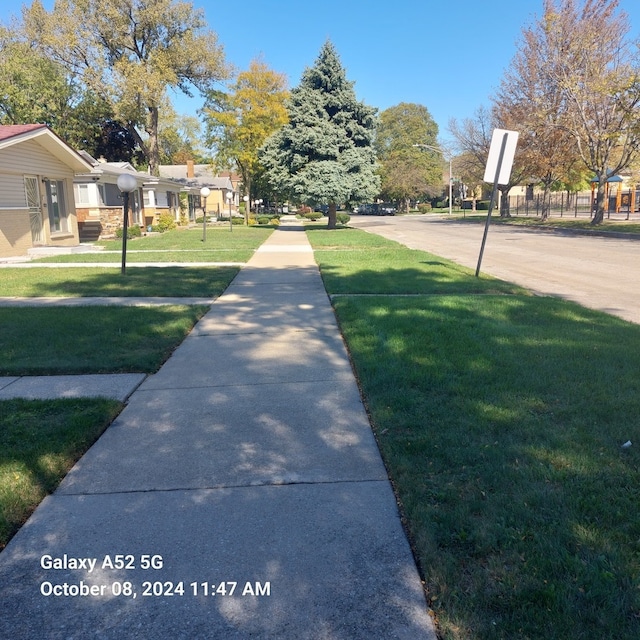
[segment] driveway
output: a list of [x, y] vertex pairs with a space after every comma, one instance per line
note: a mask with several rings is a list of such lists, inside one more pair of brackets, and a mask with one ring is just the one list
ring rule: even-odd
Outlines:
[[[590, 308], [613, 314], [631, 322], [640, 323], [640, 240], [580, 235], [567, 231], [536, 231], [492, 224], [489, 231], [482, 262], [480, 277], [486, 274], [521, 285], [541, 295], [558, 296]], [[353, 215], [350, 225], [399, 242], [411, 248], [424, 250], [472, 268], [475, 272], [485, 224], [461, 220], [418, 216], [379, 218]]]

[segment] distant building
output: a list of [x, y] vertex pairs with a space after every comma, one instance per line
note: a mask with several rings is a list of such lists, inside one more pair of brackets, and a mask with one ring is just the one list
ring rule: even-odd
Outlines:
[[[214, 215], [223, 214], [229, 210], [229, 195], [231, 195], [231, 208], [237, 211], [239, 201], [238, 178], [232, 174], [226, 173], [218, 176], [210, 164], [197, 164], [191, 161], [185, 164], [179, 165], [160, 165], [160, 175], [164, 178], [168, 178], [181, 184], [185, 189], [189, 189], [192, 195], [189, 206], [189, 219], [193, 220], [202, 213], [202, 206], [206, 209], [208, 215]], [[211, 190], [205, 202], [200, 202], [199, 195], [201, 187], [207, 187]]]

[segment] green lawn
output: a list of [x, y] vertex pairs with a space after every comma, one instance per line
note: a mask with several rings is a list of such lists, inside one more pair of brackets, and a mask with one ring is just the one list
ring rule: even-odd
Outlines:
[[85, 399], [46, 401], [6, 400], [0, 402], [0, 550], [4, 548], [9, 540], [43, 499], [57, 487], [59, 483], [73, 465], [112, 421], [123, 407], [119, 402], [102, 399]]
[[307, 232], [313, 244], [327, 290], [332, 294], [434, 294], [464, 292], [485, 293], [499, 292], [527, 294], [521, 287], [486, 276], [481, 279], [475, 278], [472, 270], [432, 254], [411, 249], [373, 234], [368, 234], [356, 229], [335, 230], [331, 231], [318, 229]]
[[114, 240], [95, 243], [109, 253], [98, 252], [60, 255], [37, 259], [33, 263], [105, 263], [104, 267], [74, 267], [69, 269], [48, 267], [8, 268], [0, 270], [0, 296], [70, 296], [74, 297], [103, 296], [213, 297], [223, 292], [239, 270], [239, 266], [175, 267], [172, 263], [210, 262], [245, 263], [272, 232], [272, 228], [254, 227], [236, 227], [231, 233], [227, 227], [208, 228], [206, 241], [202, 241], [202, 229], [181, 229], [129, 240], [127, 244], [126, 265], [142, 262], [167, 263], [161, 267], [129, 267], [123, 277], [120, 272], [122, 240]]
[[120, 266], [111, 267], [62, 267], [4, 268], [0, 270], [0, 296], [35, 297], [41, 296], [64, 297], [119, 296], [200, 297], [215, 297], [221, 294], [239, 271], [239, 267], [152, 267], [128, 268], [124, 277], [120, 272]]
[[92, 373], [155, 372], [187, 335], [197, 321], [207, 310], [206, 306], [167, 306], [152, 307], [121, 307], [117, 306], [77, 307], [44, 307], [12, 308], [0, 307], [0, 352], [4, 355], [0, 362], [0, 375], [47, 375]]
[[584, 231], [596, 233], [599, 232], [610, 232], [636, 234], [640, 233], [640, 223], [636, 221], [609, 220], [605, 219], [601, 224], [595, 226], [591, 224], [590, 219], [585, 217], [581, 218], [574, 218], [568, 215], [562, 218], [553, 216], [544, 221], [537, 217], [527, 216], [514, 216], [510, 218], [501, 218], [497, 215], [495, 219], [498, 224], [507, 224], [517, 226], [525, 226], [531, 228], [542, 227], [546, 228], [567, 229], [578, 229]]
[[[208, 226], [206, 232], [206, 240], [202, 241], [203, 235], [202, 227], [187, 229], [178, 229], [160, 234], [156, 234], [128, 240], [127, 245], [127, 250], [198, 250], [206, 251], [213, 250], [255, 250], [273, 231], [271, 227], [256, 226], [248, 227], [234, 226], [232, 231], [226, 226]], [[105, 250], [120, 251], [122, 246], [122, 239], [97, 242], [97, 246], [103, 246]]]
[[[253, 249], [228, 249], [174, 250], [170, 249], [164, 250], [141, 250], [127, 248], [126, 265], [144, 262], [180, 263], [201, 262], [247, 262], [253, 254]], [[32, 260], [36, 263], [114, 263], [121, 264], [121, 251], [109, 252], [91, 253], [67, 254]]]
[[[442, 638], [461, 640], [579, 638], [630, 640], [640, 637], [640, 514], [637, 508], [640, 456], [637, 448], [640, 408], [640, 327], [560, 300], [526, 295], [495, 282], [493, 293], [478, 295], [473, 275], [456, 269], [436, 277], [421, 276], [417, 267], [410, 288], [406, 279], [387, 277], [396, 253], [402, 265], [407, 257], [401, 245], [380, 239], [375, 251], [361, 250], [370, 240], [365, 233], [334, 231], [330, 250], [315, 253], [330, 294], [341, 293], [333, 302], [390, 476], [397, 493]], [[351, 254], [351, 261], [339, 263], [342, 278], [349, 279], [348, 293], [376, 295], [344, 295], [346, 287], [336, 276], [336, 254]], [[311, 231], [310, 240], [326, 249], [328, 240]], [[416, 263], [435, 262], [425, 253]], [[405, 295], [412, 286], [422, 295]], [[621, 447], [628, 439], [635, 443], [629, 448]], [[446, 272], [446, 263], [434, 266]]]
[[[491, 223], [496, 224], [527, 227], [531, 228], [567, 230], [574, 229], [595, 234], [599, 234], [603, 232], [609, 232], [633, 234], [640, 234], [640, 224], [637, 220], [637, 213], [633, 215], [634, 219], [629, 221], [607, 219], [605, 213], [605, 220], [599, 225], [592, 225], [590, 218], [585, 216], [576, 218], [571, 214], [566, 214], [562, 218], [555, 214], [543, 222], [540, 217], [511, 214], [511, 218], [501, 218], [497, 211], [492, 214]], [[468, 212], [463, 215], [454, 215], [449, 219], [454, 223], [485, 224], [487, 212]]]

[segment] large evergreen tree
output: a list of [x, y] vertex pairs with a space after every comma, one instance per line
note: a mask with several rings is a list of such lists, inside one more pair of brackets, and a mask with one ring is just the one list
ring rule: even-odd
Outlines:
[[288, 106], [289, 122], [271, 137], [263, 147], [261, 159], [268, 171], [270, 182], [276, 190], [302, 202], [329, 205], [329, 228], [336, 227], [336, 210], [338, 204], [350, 204], [372, 199], [378, 194], [380, 185], [373, 145], [377, 111], [356, 100], [353, 82], [348, 81], [334, 46], [328, 41], [322, 48], [314, 66], [305, 70], [298, 87], [293, 90]]

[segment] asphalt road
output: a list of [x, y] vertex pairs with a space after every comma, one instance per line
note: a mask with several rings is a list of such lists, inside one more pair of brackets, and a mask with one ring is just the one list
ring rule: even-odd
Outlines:
[[[524, 286], [538, 294], [556, 296], [579, 303], [583, 306], [613, 314], [631, 322], [640, 323], [640, 239], [616, 238], [579, 235], [566, 231], [544, 231], [491, 225], [484, 252], [480, 275], [487, 274]], [[350, 225], [397, 241], [411, 248], [425, 250], [476, 270], [485, 225], [462, 220], [419, 216], [403, 217], [378, 217], [353, 215]]]

